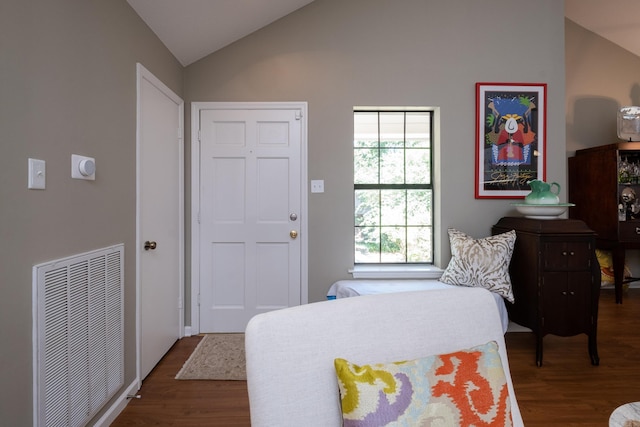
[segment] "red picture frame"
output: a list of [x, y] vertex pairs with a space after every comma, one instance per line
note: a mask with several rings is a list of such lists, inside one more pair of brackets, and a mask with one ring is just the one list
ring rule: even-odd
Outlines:
[[475, 198], [523, 198], [531, 191], [528, 182], [534, 179], [545, 180], [546, 174], [546, 111], [547, 85], [543, 83], [476, 83], [476, 112]]

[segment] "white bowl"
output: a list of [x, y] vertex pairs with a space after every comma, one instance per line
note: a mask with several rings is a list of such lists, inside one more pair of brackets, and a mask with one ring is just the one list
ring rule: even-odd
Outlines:
[[554, 219], [565, 213], [568, 208], [576, 205], [572, 203], [548, 204], [537, 204], [517, 203], [513, 203], [513, 205], [519, 213], [523, 214], [525, 217], [535, 219]]

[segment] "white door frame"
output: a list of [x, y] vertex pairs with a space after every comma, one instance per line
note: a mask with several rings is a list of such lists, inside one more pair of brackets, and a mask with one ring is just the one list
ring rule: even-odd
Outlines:
[[301, 304], [306, 304], [308, 300], [308, 216], [307, 153], [307, 102], [193, 102], [191, 108], [191, 265], [191, 328], [185, 330], [185, 335], [200, 334], [200, 307], [199, 303], [200, 287], [200, 225], [199, 221], [200, 203], [200, 140], [199, 135], [201, 110], [209, 110], [216, 109], [220, 110], [249, 109], [257, 110], [276, 109], [298, 109], [302, 111], [301, 126], [301, 149], [300, 153], [301, 169], [301, 209], [300, 216], [302, 220], [300, 226], [301, 273], [300, 292]]
[[139, 248], [143, 247], [143, 238], [141, 234], [141, 196], [140, 192], [141, 186], [141, 125], [140, 121], [141, 115], [141, 84], [144, 79], [148, 81], [161, 90], [179, 105], [179, 130], [177, 135], [179, 142], [178, 156], [179, 194], [178, 226], [179, 254], [178, 264], [179, 274], [178, 293], [180, 302], [178, 315], [179, 323], [176, 327], [178, 337], [184, 336], [184, 247], [184, 121], [184, 102], [172, 91], [141, 64], [137, 64], [136, 144], [136, 265], [136, 378], [139, 389], [142, 383], [141, 372], [141, 283], [141, 261]]

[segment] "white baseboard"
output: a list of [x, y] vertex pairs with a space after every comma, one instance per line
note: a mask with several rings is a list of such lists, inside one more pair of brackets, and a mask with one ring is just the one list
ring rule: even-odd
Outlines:
[[191, 326], [185, 326], [184, 329], [184, 336], [188, 337], [192, 336], [192, 333]]
[[124, 409], [127, 405], [129, 401], [129, 396], [135, 395], [138, 390], [138, 380], [134, 380], [120, 396], [93, 426], [98, 427], [108, 427], [117, 417]]

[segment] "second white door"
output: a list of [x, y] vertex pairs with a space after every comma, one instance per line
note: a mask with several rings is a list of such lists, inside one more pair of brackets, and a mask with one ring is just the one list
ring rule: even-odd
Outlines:
[[180, 336], [182, 327], [183, 249], [183, 146], [182, 142], [183, 114], [183, 101], [139, 63], [138, 68], [138, 172], [137, 252], [138, 266], [139, 368], [140, 380], [144, 379]]
[[259, 313], [300, 304], [302, 300], [302, 244], [306, 236], [301, 235], [303, 220], [301, 158], [303, 123], [301, 109], [257, 109], [204, 109], [200, 111], [200, 177], [199, 250], [200, 332], [243, 332], [249, 319]]

